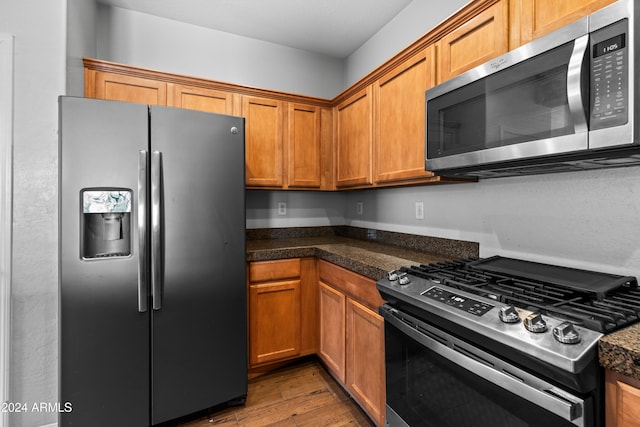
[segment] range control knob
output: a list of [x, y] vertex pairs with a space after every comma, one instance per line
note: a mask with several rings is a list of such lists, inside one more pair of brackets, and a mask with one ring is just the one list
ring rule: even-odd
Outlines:
[[542, 317], [539, 313], [531, 313], [524, 319], [523, 323], [525, 328], [529, 331], [535, 333], [541, 333], [546, 331], [547, 327], [546, 323]]
[[519, 323], [520, 319], [519, 315], [516, 309], [511, 305], [501, 307], [498, 314], [501, 321], [505, 323]]
[[410, 279], [408, 275], [406, 275], [408, 274], [403, 272], [403, 273], [398, 274], [398, 281], [400, 285], [406, 285], [410, 283]]
[[552, 332], [556, 340], [561, 343], [568, 344], [575, 344], [580, 342], [581, 338], [579, 333], [571, 322], [564, 322], [553, 328]]
[[396, 270], [392, 270], [387, 273], [387, 274], [389, 281], [397, 281], [398, 279], [398, 273]]

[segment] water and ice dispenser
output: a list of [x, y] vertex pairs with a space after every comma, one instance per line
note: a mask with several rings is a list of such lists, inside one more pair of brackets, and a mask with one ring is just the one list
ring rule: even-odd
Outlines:
[[131, 255], [131, 211], [132, 191], [119, 189], [103, 189], [97, 190], [82, 190], [81, 242], [81, 256], [85, 259], [112, 257], [121, 257]]

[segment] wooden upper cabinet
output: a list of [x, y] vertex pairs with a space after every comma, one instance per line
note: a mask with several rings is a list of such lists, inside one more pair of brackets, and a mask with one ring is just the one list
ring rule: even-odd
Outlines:
[[438, 41], [438, 83], [443, 82], [451, 78], [502, 54], [506, 53], [509, 49], [509, 13], [508, 0], [499, 0], [486, 9], [461, 24]]
[[246, 149], [245, 153], [246, 165], [246, 187], [282, 187], [283, 183], [283, 105], [282, 101], [264, 98], [244, 96], [242, 100], [242, 114], [245, 118], [245, 139]]
[[105, 72], [97, 71], [95, 73], [94, 98], [103, 99], [163, 106], [167, 105], [167, 83], [160, 81], [149, 79]]
[[562, 27], [587, 15], [603, 7], [615, 2], [614, 0], [521, 0], [519, 17], [520, 25], [520, 45], [528, 42]]
[[213, 113], [232, 115], [233, 113], [233, 97], [232, 93], [205, 88], [190, 86], [179, 84], [169, 84], [167, 106], [196, 110]]
[[287, 164], [288, 170], [288, 187], [319, 188], [321, 184], [321, 108], [297, 103], [288, 103], [288, 160]]
[[433, 45], [403, 63], [403, 65], [389, 73], [374, 84], [375, 111], [374, 128], [375, 179], [377, 184], [421, 178], [434, 175], [424, 170], [425, 158], [425, 91], [434, 84], [434, 47]]
[[369, 85], [338, 105], [335, 110], [336, 144], [336, 187], [346, 187], [371, 186], [372, 180], [372, 87]]

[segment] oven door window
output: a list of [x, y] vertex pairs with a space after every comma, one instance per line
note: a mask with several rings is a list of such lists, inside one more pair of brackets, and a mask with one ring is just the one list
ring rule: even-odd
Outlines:
[[515, 427], [553, 427], [576, 426], [570, 422], [496, 385], [461, 367], [418, 343], [387, 322], [385, 326], [385, 335], [387, 404], [410, 426], [457, 427], [463, 426], [486, 427], [504, 426]]
[[480, 150], [563, 136], [575, 133], [574, 122], [570, 109], [567, 93], [567, 74], [574, 43], [568, 43], [554, 49], [442, 95], [427, 102], [427, 152], [430, 159], [473, 152]]

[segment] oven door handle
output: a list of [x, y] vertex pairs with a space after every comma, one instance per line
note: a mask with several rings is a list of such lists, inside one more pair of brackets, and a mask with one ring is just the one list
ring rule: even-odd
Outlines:
[[429, 325], [423, 323], [388, 306], [383, 306], [380, 311], [387, 322], [425, 347], [470, 372], [506, 390], [531, 402], [580, 427], [584, 427], [584, 415], [585, 401], [505, 362]]

